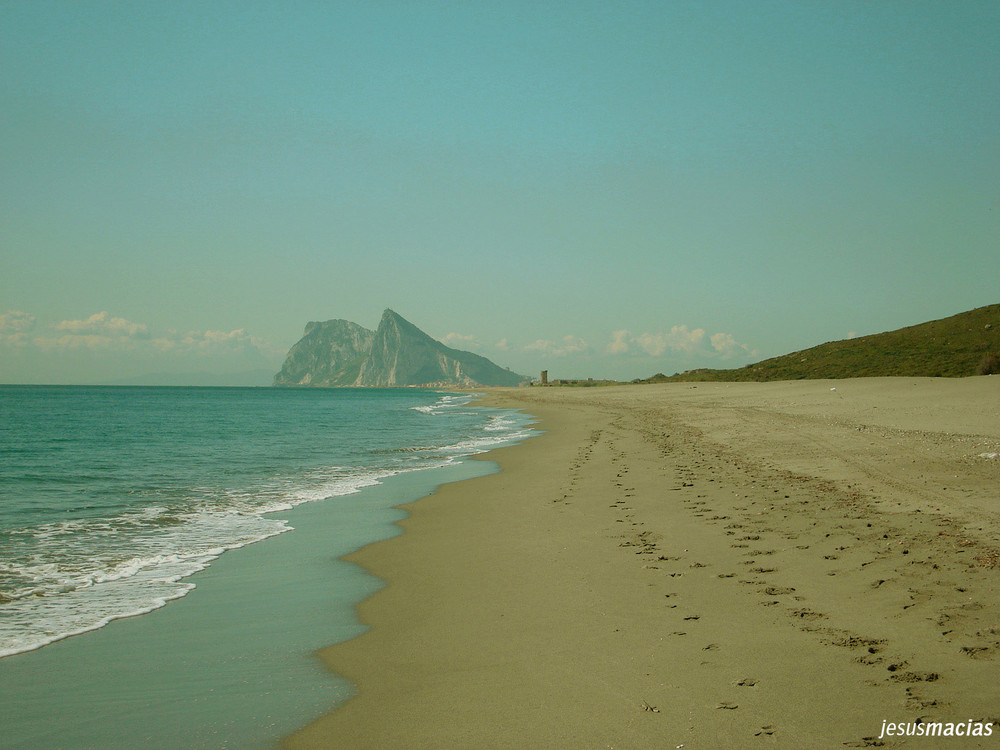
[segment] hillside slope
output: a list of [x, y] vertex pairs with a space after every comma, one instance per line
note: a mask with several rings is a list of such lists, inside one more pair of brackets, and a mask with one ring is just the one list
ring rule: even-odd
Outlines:
[[1000, 353], [1000, 303], [975, 309], [946, 318], [873, 335], [831, 342], [731, 370], [705, 369], [693, 370], [667, 377], [663, 373], [638, 382], [694, 381], [758, 381], [893, 376], [930, 377], [958, 377], [976, 375], [978, 368], [988, 354]]

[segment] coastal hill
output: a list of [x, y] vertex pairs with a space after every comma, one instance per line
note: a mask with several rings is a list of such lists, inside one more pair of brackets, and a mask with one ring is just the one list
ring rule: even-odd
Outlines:
[[347, 387], [390, 387], [409, 386], [440, 387], [517, 386], [529, 379], [501, 367], [484, 357], [471, 352], [453, 349], [434, 339], [393, 311], [386, 309], [376, 332], [346, 320], [307, 323], [303, 337], [289, 351], [281, 370], [274, 378], [274, 386]]
[[961, 377], [1000, 371], [1000, 304], [994, 304], [945, 318], [888, 332], [822, 344], [808, 349], [769, 359], [737, 369], [697, 369], [669, 376], [658, 374], [650, 378], [632, 382], [645, 383], [680, 381], [755, 381], [894, 376], [929, 377]]

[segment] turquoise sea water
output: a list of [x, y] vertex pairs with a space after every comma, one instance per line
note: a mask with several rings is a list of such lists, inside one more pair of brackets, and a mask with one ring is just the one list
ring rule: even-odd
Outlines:
[[382, 585], [364, 571], [337, 558], [368, 543], [398, 533], [399, 504], [425, 495], [440, 483], [491, 471], [490, 463], [465, 461], [465, 457], [530, 436], [530, 418], [517, 412], [473, 407], [470, 396], [412, 389], [354, 390], [38, 387], [0, 386], [0, 655], [0, 746], [29, 748], [150, 747], [175, 748], [263, 748], [351, 695], [351, 685], [325, 672], [312, 655], [315, 649], [361, 633], [352, 606]]

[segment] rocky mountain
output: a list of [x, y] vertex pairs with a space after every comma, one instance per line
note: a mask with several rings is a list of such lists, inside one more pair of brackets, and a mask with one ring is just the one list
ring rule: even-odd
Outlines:
[[485, 357], [466, 351], [453, 349], [432, 338], [393, 311], [387, 308], [375, 332], [345, 320], [307, 323], [303, 338], [292, 347], [281, 370], [274, 378], [275, 386], [370, 387], [426, 386], [431, 387], [462, 386], [515, 386], [529, 379], [498, 366]]
[[274, 378], [274, 386], [312, 386], [323, 387], [350, 386], [356, 383], [360, 369], [371, 348], [376, 333], [352, 322], [340, 319], [323, 322], [308, 322], [303, 337], [290, 349], [281, 370]]

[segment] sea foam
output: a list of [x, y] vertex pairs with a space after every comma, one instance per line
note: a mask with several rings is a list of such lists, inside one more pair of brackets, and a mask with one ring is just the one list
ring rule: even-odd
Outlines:
[[[169, 473], [169, 465], [157, 469], [163, 476], [163, 487], [142, 476], [148, 494], [168, 501], [125, 507], [123, 511], [0, 528], [0, 657], [43, 647], [52, 642], [102, 627], [114, 620], [153, 611], [191, 591], [196, 583], [188, 579], [206, 568], [223, 553], [291, 531], [292, 527], [280, 514], [298, 505], [332, 498], [344, 499], [399, 473], [445, 466], [505, 443], [519, 442], [531, 434], [527, 418], [518, 413], [470, 408], [472, 394], [437, 394], [437, 400], [405, 407], [416, 421], [401, 422], [390, 410], [379, 426], [394, 437], [382, 441], [365, 420], [363, 409], [382, 402], [367, 402], [365, 393], [347, 415], [359, 425], [345, 439], [343, 430], [334, 434], [335, 454], [353, 455], [351, 462], [280, 471], [248, 480], [236, 461], [214, 444], [207, 447], [221, 455], [204, 480], [179, 485]], [[282, 434], [263, 447], [279, 451], [285, 445]], [[88, 469], [78, 472], [75, 481], [87, 482]], [[401, 434], [389, 431], [405, 422]], [[174, 446], [160, 438], [167, 451]], [[416, 398], [427, 394], [395, 397]]]

